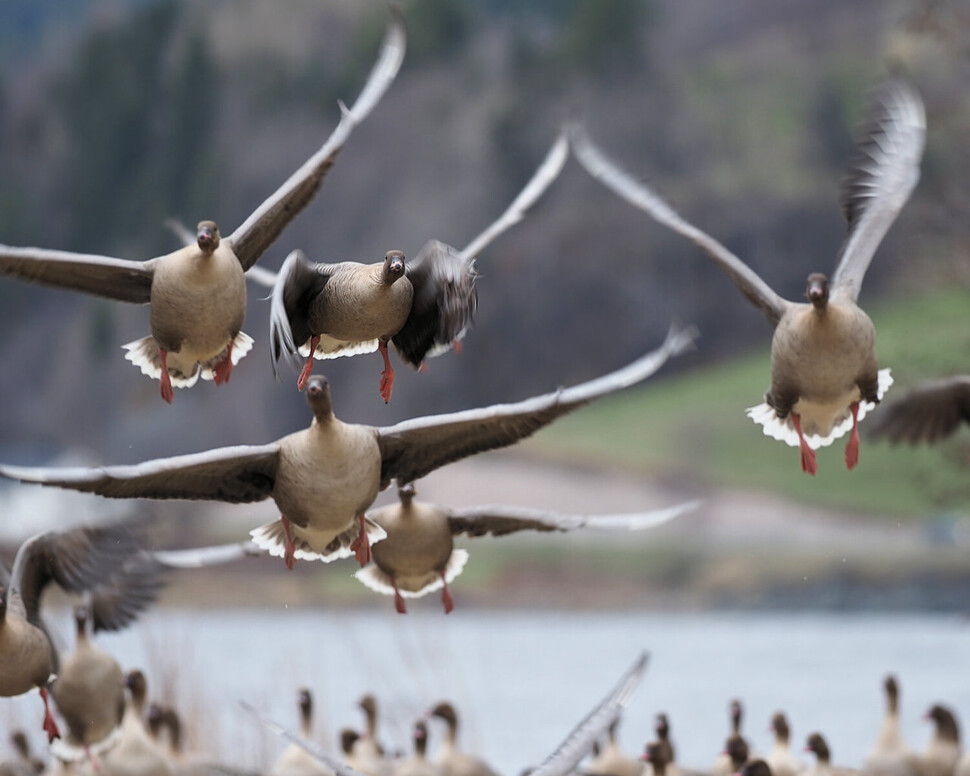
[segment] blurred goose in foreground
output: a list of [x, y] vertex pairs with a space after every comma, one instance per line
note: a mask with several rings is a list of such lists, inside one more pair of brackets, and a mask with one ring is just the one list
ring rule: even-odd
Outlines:
[[805, 769], [805, 765], [797, 760], [792, 753], [790, 746], [790, 730], [786, 715], [779, 711], [772, 716], [771, 727], [774, 734], [774, 743], [771, 751], [764, 759], [775, 776], [795, 776]]
[[[733, 776], [739, 769], [742, 764], [748, 760], [749, 751], [747, 743], [741, 735], [741, 727], [743, 716], [743, 708], [741, 703], [738, 699], [734, 699], [729, 703], [730, 734], [725, 744], [725, 748], [719, 755], [711, 767], [710, 771], [713, 776]], [[740, 757], [740, 761], [735, 761]]]
[[665, 763], [668, 768], [676, 762], [676, 756], [674, 746], [670, 736], [670, 726], [668, 718], [665, 713], [661, 712], [656, 714], [654, 727], [657, 738], [657, 743], [662, 747]]
[[897, 678], [893, 675], [886, 675], [883, 684], [886, 700], [886, 709], [874, 747], [866, 759], [862, 770], [869, 776], [916, 776], [916, 756], [901, 738], [899, 716], [899, 686]]
[[341, 104], [342, 119], [324, 145], [251, 214], [235, 231], [223, 238], [213, 220], [199, 222], [195, 242], [169, 254], [141, 262], [64, 251], [0, 246], [0, 273], [56, 287], [68, 288], [116, 300], [150, 305], [151, 336], [126, 344], [127, 358], [152, 379], [160, 379], [162, 399], [172, 402], [173, 388], [193, 386], [200, 377], [220, 383], [228, 382], [234, 365], [251, 349], [253, 340], [241, 331], [246, 309], [245, 271], [251, 268], [297, 214], [310, 202], [355, 126], [370, 113], [398, 72], [406, 48], [403, 21], [395, 11], [377, 61], [356, 103], [349, 111]]
[[[291, 744], [282, 753], [270, 772], [270, 776], [332, 776], [333, 770], [324, 766], [297, 744]], [[313, 702], [310, 690], [303, 688], [298, 692], [298, 702], [300, 713], [300, 734], [306, 739], [310, 739], [312, 735], [313, 715]]]
[[35, 776], [45, 770], [44, 762], [32, 756], [29, 742], [23, 730], [14, 730], [9, 737], [15, 753], [14, 758], [8, 758], [0, 761], [0, 776]]
[[823, 736], [816, 731], [808, 736], [805, 751], [816, 755], [816, 763], [804, 772], [805, 776], [856, 776], [862, 772], [855, 769], [832, 766], [830, 750]]
[[274, 368], [284, 353], [305, 356], [305, 365], [296, 385], [302, 390], [313, 369], [313, 358], [324, 359], [380, 351], [384, 362], [379, 391], [385, 403], [390, 400], [395, 375], [388, 356], [388, 341], [393, 344], [400, 357], [416, 369], [422, 365], [426, 356], [441, 354], [460, 341], [471, 324], [477, 305], [474, 259], [489, 243], [520, 220], [559, 174], [568, 156], [568, 142], [563, 134], [555, 142], [537, 172], [501, 217], [461, 251], [434, 239], [427, 243], [412, 262], [407, 262], [402, 251], [390, 250], [382, 262], [371, 264], [352, 262], [310, 264], [301, 251], [295, 251], [287, 257], [273, 287], [271, 310], [271, 345]]
[[0, 476], [119, 498], [189, 499], [247, 503], [272, 497], [280, 511], [280, 520], [252, 531], [254, 542], [292, 567], [296, 558], [330, 561], [354, 554], [362, 566], [371, 560], [370, 544], [386, 535], [381, 527], [364, 516], [380, 489], [386, 488], [394, 478], [401, 484], [420, 478], [441, 466], [473, 454], [510, 445], [569, 412], [597, 398], [638, 383], [655, 373], [668, 358], [686, 350], [694, 340], [692, 331], [672, 329], [661, 347], [622, 369], [586, 383], [515, 403], [412, 419], [385, 428], [344, 423], [334, 417], [327, 379], [314, 376], [305, 392], [314, 417], [310, 427], [266, 445], [228, 447], [133, 465], [86, 468], [35, 468], [0, 466]]
[[[182, 721], [177, 711], [172, 707], [161, 708], [153, 704], [148, 711], [148, 721], [149, 733], [156, 744], [160, 746], [172, 769], [174, 776], [211, 776], [218, 773], [235, 771], [215, 762], [205, 755], [198, 753], [186, 752], [184, 746]], [[161, 734], [163, 730], [167, 735], [166, 745], [162, 744]]]
[[70, 761], [86, 756], [92, 764], [97, 762], [95, 758], [117, 743], [125, 707], [125, 677], [119, 664], [111, 655], [98, 647], [89, 639], [87, 629], [89, 614], [86, 606], [75, 607], [76, 637], [75, 648], [64, 660], [51, 689], [57, 709], [67, 724], [68, 732], [66, 738], [52, 743], [52, 753], [61, 760]]
[[663, 199], [611, 162], [584, 133], [577, 131], [571, 141], [577, 158], [595, 178], [664, 225], [696, 243], [728, 274], [748, 300], [765, 314], [775, 330], [772, 342], [771, 386], [764, 403], [748, 410], [747, 415], [764, 428], [764, 434], [800, 448], [801, 470], [814, 475], [817, 469], [815, 451], [851, 431], [844, 458], [850, 470], [857, 464], [859, 448], [858, 422], [879, 402], [892, 381], [889, 370], [877, 370], [874, 324], [856, 304], [866, 270], [877, 248], [918, 181], [925, 134], [925, 113], [918, 93], [900, 81], [887, 83], [870, 112], [870, 130], [857, 144], [841, 199], [848, 226], [832, 284], [819, 272], [808, 275], [807, 304], [785, 300], [727, 248], [680, 217]]
[[917, 760], [917, 773], [921, 776], [953, 776], [961, 756], [959, 728], [953, 710], [935, 703], [924, 716], [934, 724], [934, 732], [927, 747]]
[[770, 764], [765, 759], [756, 759], [745, 764], [738, 772], [738, 776], [776, 776]]
[[913, 445], [921, 443], [933, 444], [950, 436], [963, 424], [970, 424], [970, 376], [962, 375], [922, 383], [902, 398], [884, 407], [876, 415], [869, 433], [875, 438], [886, 438], [892, 443], [904, 442]]
[[448, 586], [461, 572], [468, 558], [467, 550], [454, 549], [453, 537], [464, 534], [473, 537], [489, 535], [503, 536], [520, 531], [563, 532], [582, 529], [587, 530], [627, 531], [648, 529], [661, 525], [696, 507], [699, 502], [694, 501], [656, 512], [596, 516], [560, 514], [552, 511], [497, 505], [454, 509], [413, 500], [416, 492], [412, 482], [398, 487], [399, 502], [372, 511], [368, 517], [383, 529], [386, 535], [372, 550], [373, 563], [354, 574], [367, 587], [379, 593], [394, 596], [396, 610], [403, 615], [407, 611], [404, 597], [421, 597], [441, 588], [445, 614], [453, 611], [454, 601]]
[[497, 776], [495, 772], [483, 759], [460, 750], [457, 742], [459, 721], [457, 711], [450, 702], [444, 701], [435, 705], [428, 713], [429, 717], [444, 720], [446, 727], [445, 737], [436, 753], [435, 762], [445, 776]]
[[402, 758], [394, 762], [392, 768], [392, 776], [442, 776], [442, 772], [437, 765], [428, 760], [426, 754], [428, 733], [426, 723], [422, 720], [415, 723], [412, 736], [414, 748], [412, 757]]
[[[564, 740], [539, 766], [529, 769], [530, 776], [566, 776], [573, 773], [577, 765], [589, 752], [597, 739], [601, 738], [609, 726], [628, 704], [644, 674], [649, 656], [644, 651], [622, 675], [620, 679], [607, 695], [569, 732]], [[320, 763], [330, 768], [339, 776], [356, 776], [355, 772], [319, 745], [286, 729], [264, 716], [245, 700], [239, 704], [264, 726], [278, 736], [299, 746]]]
[[639, 776], [643, 770], [642, 760], [628, 756], [622, 752], [617, 741], [616, 730], [621, 719], [617, 718], [609, 726], [607, 730], [607, 740], [605, 746], [583, 767], [581, 772], [593, 776]]
[[368, 692], [358, 700], [358, 707], [364, 712], [366, 724], [364, 733], [360, 735], [356, 747], [357, 752], [378, 761], [382, 760], [385, 754], [383, 748], [377, 739], [377, 722], [378, 714], [376, 697]]
[[[98, 528], [84, 527], [60, 533], [51, 532], [37, 535], [28, 540], [18, 549], [11, 572], [0, 562], [0, 697], [11, 697], [23, 694], [36, 687], [40, 692], [45, 708], [43, 727], [51, 742], [61, 734], [48, 706], [48, 681], [59, 668], [58, 657], [40, 615], [40, 604], [43, 591], [51, 581], [70, 592], [79, 593], [95, 589], [101, 585], [110, 585], [111, 577], [138, 548], [136, 538], [127, 525], [116, 524]], [[125, 607], [124, 592], [111, 590], [99, 609], [100, 615], [110, 622], [113, 618], [112, 602]], [[97, 611], [95, 626], [100, 624]]]
[[125, 678], [125, 683], [130, 695], [130, 701], [125, 708], [122, 724], [122, 728], [118, 743], [105, 754], [102, 760], [101, 776], [175, 776], [172, 768], [161, 747], [153, 740], [144, 724], [147, 694], [147, 681], [144, 674], [139, 670], [129, 671]]

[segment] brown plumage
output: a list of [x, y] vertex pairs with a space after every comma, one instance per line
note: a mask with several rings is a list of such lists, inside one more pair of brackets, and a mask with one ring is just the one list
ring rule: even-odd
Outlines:
[[384, 537], [384, 531], [364, 516], [379, 491], [395, 479], [401, 484], [413, 481], [446, 464], [480, 452], [513, 444], [562, 416], [595, 399], [637, 383], [654, 373], [671, 356], [681, 353], [691, 345], [693, 332], [672, 329], [661, 347], [620, 370], [586, 383], [519, 402], [408, 420], [386, 428], [344, 423], [333, 415], [329, 385], [323, 377], [313, 377], [305, 394], [314, 416], [311, 426], [267, 445], [230, 447], [127, 466], [55, 469], [0, 466], [1, 476], [121, 498], [195, 499], [244, 503], [274, 498], [282, 518], [253, 532], [255, 542], [273, 554], [282, 555], [290, 567], [299, 556], [330, 560], [354, 554], [362, 566], [370, 560], [370, 543]]
[[933, 444], [953, 435], [961, 425], [970, 424], [970, 376], [962, 375], [921, 383], [902, 398], [879, 410], [870, 429], [871, 436], [875, 438], [885, 438], [894, 443], [904, 442], [913, 445], [922, 443]]
[[565, 136], [560, 136], [535, 174], [504, 214], [461, 251], [438, 241], [429, 241], [411, 263], [400, 250], [388, 251], [382, 263], [366, 264], [351, 262], [310, 264], [300, 250], [288, 255], [273, 286], [271, 310], [271, 346], [274, 369], [284, 354], [304, 356], [306, 362], [296, 385], [302, 390], [311, 372], [314, 358], [323, 359], [380, 351], [384, 361], [379, 390], [385, 403], [390, 400], [395, 373], [388, 357], [388, 343], [392, 344], [401, 358], [417, 370], [427, 357], [447, 351], [460, 341], [472, 323], [477, 305], [475, 258], [493, 239], [519, 221], [558, 175], [569, 153]]
[[815, 272], [808, 277], [807, 304], [784, 300], [745, 263], [716, 240], [683, 219], [654, 192], [614, 164], [581, 130], [575, 131], [571, 142], [579, 162], [597, 179], [657, 221], [684, 236], [703, 249], [732, 280], [747, 299], [767, 316], [775, 331], [772, 343], [772, 379], [765, 403], [746, 412], [771, 437], [800, 448], [802, 470], [814, 475], [817, 468], [814, 450], [850, 433], [845, 456], [848, 469], [858, 462], [858, 422], [880, 399], [892, 381], [888, 370], [877, 370], [874, 327], [857, 303], [864, 275], [880, 242], [917, 183], [925, 135], [925, 112], [918, 94], [900, 81], [887, 83], [870, 113], [868, 130], [857, 143], [843, 190], [843, 208], [848, 226], [831, 286], [825, 276]]
[[160, 380], [162, 399], [171, 403], [174, 387], [190, 387], [200, 378], [228, 383], [233, 365], [252, 348], [252, 339], [241, 332], [246, 306], [244, 272], [252, 267], [292, 220], [314, 196], [355, 126], [368, 115], [396, 76], [405, 52], [405, 31], [400, 15], [395, 10], [378, 59], [358, 100], [350, 110], [342, 106], [342, 119], [324, 145], [270, 196], [231, 234], [222, 238], [214, 221], [200, 221], [195, 241], [174, 252], [142, 262], [44, 249], [0, 246], [0, 273], [55, 287], [76, 290], [116, 300], [151, 305], [151, 336], [125, 345], [127, 356], [144, 374]]

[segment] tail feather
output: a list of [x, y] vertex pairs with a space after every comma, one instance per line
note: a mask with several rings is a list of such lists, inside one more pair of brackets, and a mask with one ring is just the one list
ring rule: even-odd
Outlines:
[[[294, 558], [301, 560], [318, 560], [328, 563], [336, 560], [353, 556], [354, 552], [350, 547], [359, 534], [359, 525], [354, 521], [353, 526], [337, 534], [318, 531], [308, 531], [291, 523], [291, 536], [295, 547]], [[250, 533], [253, 543], [274, 557], [283, 557], [285, 552], [285, 535], [282, 522], [278, 520], [253, 529]], [[373, 544], [386, 538], [386, 533], [383, 528], [366, 518], [365, 525], [369, 542]]]
[[[152, 379], [160, 380], [161, 376], [161, 360], [158, 346], [153, 337], [149, 336], [138, 340], [130, 342], [122, 346], [126, 353], [125, 358], [139, 368], [142, 373]], [[172, 386], [178, 388], [186, 388], [195, 385], [199, 378], [202, 369], [197, 364], [193, 374], [187, 374], [169, 365], [168, 371]]]
[[[254, 339], [244, 332], [240, 331], [233, 340], [231, 358], [233, 367], [246, 355], [250, 352], [254, 343]], [[226, 350], [224, 349], [217, 356], [205, 362], [201, 366], [201, 379], [210, 381], [214, 379], [214, 371], [225, 358]]]
[[[398, 580], [401, 596], [408, 598], [419, 598], [441, 589], [446, 581], [450, 585], [461, 573], [469, 557], [468, 552], [463, 549], [454, 549], [445, 567], [444, 582], [437, 572], [430, 572], [424, 577]], [[382, 595], [394, 595], [393, 577], [373, 563], [355, 572], [355, 577], [368, 588]]]

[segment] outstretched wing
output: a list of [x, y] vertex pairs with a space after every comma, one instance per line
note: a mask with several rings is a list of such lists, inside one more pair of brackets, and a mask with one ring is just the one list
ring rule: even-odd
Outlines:
[[375, 429], [382, 455], [381, 488], [386, 487], [393, 478], [402, 484], [421, 478], [438, 467], [476, 453], [509, 445], [526, 437], [565, 414], [597, 398], [635, 384], [654, 374], [670, 357], [680, 354], [691, 346], [695, 335], [693, 330], [672, 327], [662, 346], [622, 369], [591, 381], [513, 404], [503, 404], [455, 413], [430, 416], [405, 421], [393, 426]]
[[871, 436], [878, 438], [886, 438], [893, 443], [905, 442], [911, 445], [926, 443], [932, 444], [953, 434], [961, 424], [970, 424], [970, 376], [958, 376], [949, 378], [925, 382], [917, 387], [906, 396], [878, 410], [869, 429]]
[[926, 120], [922, 101], [914, 89], [900, 81], [891, 81], [880, 90], [869, 112], [868, 126], [862, 139], [856, 144], [848, 174], [843, 184], [842, 205], [848, 224], [848, 234], [842, 247], [834, 276], [832, 293], [847, 296], [853, 300], [858, 298], [865, 273], [877, 248], [918, 182], [920, 162], [925, 142]]
[[104, 582], [91, 591], [90, 606], [94, 631], [119, 631], [135, 620], [155, 602], [164, 584], [165, 567], [148, 552], [135, 552]]
[[349, 110], [341, 103], [342, 116], [338, 125], [322, 147], [247, 218], [228, 238], [244, 270], [248, 270], [262, 255], [294, 217], [307, 205], [317, 192], [325, 176], [354, 129], [374, 108], [396, 76], [404, 57], [406, 46], [406, 33], [402, 15], [395, 6], [391, 6], [392, 18], [382, 44], [378, 60], [357, 100]]
[[576, 126], [571, 129], [571, 142], [575, 155], [584, 168], [595, 178], [619, 196], [645, 212], [658, 222], [689, 239], [705, 251], [734, 282], [747, 299], [765, 314], [772, 325], [776, 325], [789, 303], [781, 297], [758, 275], [750, 267], [718, 241], [686, 221], [660, 197], [643, 183], [636, 180], [609, 158], [592, 142], [584, 128]]
[[649, 658], [649, 652], [643, 652], [621, 677], [619, 681], [601, 702], [595, 706], [567, 736], [564, 740], [539, 766], [530, 772], [530, 776], [566, 776], [573, 773], [578, 764], [592, 748], [594, 743], [601, 738], [627, 705], [644, 675]]
[[175, 550], [156, 550], [152, 552], [152, 557], [164, 566], [181, 569], [199, 568], [227, 563], [249, 557], [260, 556], [265, 554], [253, 541], [244, 541], [206, 547]]
[[603, 515], [566, 514], [543, 510], [501, 505], [492, 505], [450, 510], [448, 521], [453, 535], [465, 534], [475, 537], [487, 535], [501, 536], [524, 530], [547, 532], [556, 531], [563, 532], [576, 530], [623, 531], [644, 530], [660, 526], [687, 512], [696, 509], [700, 502], [695, 500], [665, 509], [642, 513]]
[[0, 476], [31, 483], [54, 486], [116, 498], [135, 498], [211, 500], [239, 503], [259, 501], [271, 495], [276, 475], [279, 445], [275, 443], [263, 446], [238, 446], [215, 449], [200, 453], [147, 461], [139, 464], [85, 468], [81, 467], [49, 468], [0, 465]]
[[559, 175], [568, 157], [568, 140], [565, 130], [556, 139], [543, 161], [530, 180], [511, 204], [501, 216], [468, 244], [461, 252], [462, 259], [466, 261], [473, 259], [498, 236], [522, 220], [529, 210]]
[[301, 748], [317, 761], [331, 770], [338, 776], [365, 776], [348, 766], [340, 759], [331, 754], [318, 744], [288, 730], [271, 720], [246, 701], [239, 701], [242, 708], [253, 716], [262, 725], [279, 737]]
[[140, 552], [140, 536], [137, 523], [118, 523], [105, 526], [82, 527], [62, 532], [47, 532], [28, 539], [18, 550], [11, 574], [11, 586], [19, 591], [29, 620], [37, 623], [41, 595], [47, 584], [53, 581], [65, 590], [76, 593], [94, 589], [106, 583], [132, 555]]
[[131, 261], [103, 256], [27, 247], [13, 247], [0, 245], [0, 273], [44, 285], [79, 291], [115, 300], [144, 304], [149, 302], [155, 263], [154, 259], [142, 262]]

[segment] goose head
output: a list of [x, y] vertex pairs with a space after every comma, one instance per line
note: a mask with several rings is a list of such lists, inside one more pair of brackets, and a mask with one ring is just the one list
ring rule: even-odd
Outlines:
[[669, 722], [666, 714], [662, 712], [656, 715], [655, 720], [655, 732], [661, 740], [666, 740], [669, 736]]
[[824, 738], [820, 733], [816, 732], [809, 735], [806, 744], [805, 751], [813, 753], [816, 755], [818, 762], [823, 763], [828, 763], [830, 759], [830, 751]]
[[813, 273], [808, 276], [807, 283], [806, 296], [814, 307], [818, 310], [824, 309], [828, 303], [829, 297], [829, 283], [827, 277], [821, 273]]
[[221, 239], [219, 229], [216, 223], [212, 221], [200, 221], [197, 227], [197, 244], [199, 248], [205, 256], [209, 256], [218, 248]]
[[655, 773], [662, 771], [666, 763], [664, 748], [661, 742], [651, 742], [646, 745], [644, 753], [640, 758], [641, 761], [649, 763], [652, 765]]
[[333, 418], [331, 397], [328, 380], [322, 376], [312, 376], [308, 382], [305, 392], [307, 401], [318, 423], [323, 423]]
[[129, 672], [125, 678], [125, 685], [128, 689], [131, 695], [132, 703], [134, 709], [140, 718], [144, 707], [147, 695], [147, 681], [145, 676], [142, 671], [136, 669]]
[[356, 731], [349, 729], [343, 729], [340, 734], [341, 744], [341, 748], [344, 754], [348, 756], [352, 754], [353, 748], [360, 737]]
[[790, 735], [790, 731], [785, 714], [782, 712], [777, 712], [772, 716], [771, 728], [779, 739], [786, 742], [789, 740]]
[[421, 756], [425, 754], [427, 746], [427, 727], [424, 721], [420, 720], [414, 724], [413, 737], [415, 753]]
[[391, 250], [386, 253], [384, 261], [382, 274], [383, 282], [387, 285], [391, 285], [405, 274], [405, 255], [400, 250]]
[[959, 743], [959, 729], [954, 714], [946, 707], [939, 704], [935, 704], [925, 713], [925, 718], [932, 721], [935, 725], [937, 735], [941, 738]]
[[410, 505], [416, 494], [416, 489], [413, 483], [408, 483], [398, 486], [398, 494], [401, 504], [406, 507]]
[[898, 701], [899, 689], [897, 680], [895, 676], [891, 674], [885, 677], [884, 682], [884, 689], [886, 694], [888, 707], [890, 711], [895, 712], [898, 706]]
[[74, 615], [76, 627], [76, 634], [79, 641], [84, 639], [86, 636], [86, 628], [89, 617], [88, 607], [80, 605], [74, 608]]
[[763, 759], [758, 759], [744, 765], [739, 772], [739, 776], [772, 776], [772, 772], [770, 767]]

